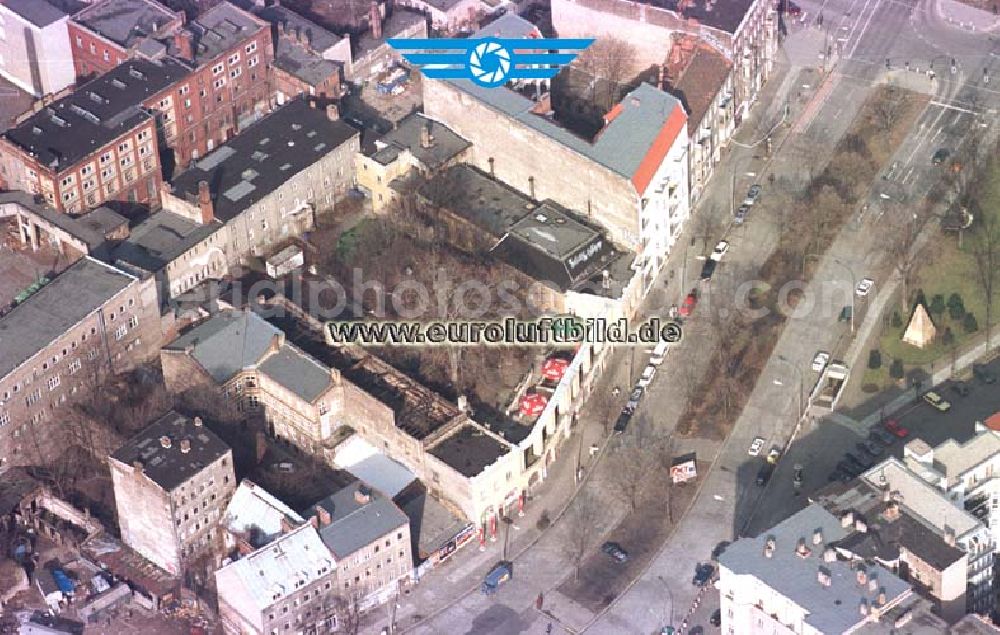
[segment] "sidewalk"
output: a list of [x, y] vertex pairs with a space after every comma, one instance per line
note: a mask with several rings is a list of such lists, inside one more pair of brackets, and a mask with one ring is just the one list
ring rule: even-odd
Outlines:
[[934, 12], [940, 19], [957, 28], [972, 32], [989, 33], [1000, 31], [1000, 16], [985, 10], [974, 7], [955, 0], [935, 0], [934, 5]]

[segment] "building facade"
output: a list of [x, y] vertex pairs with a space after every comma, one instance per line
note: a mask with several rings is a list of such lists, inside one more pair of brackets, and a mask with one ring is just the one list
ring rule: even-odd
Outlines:
[[75, 82], [72, 71], [65, 62], [70, 56], [69, 36], [67, 28], [68, 16], [59, 9], [44, 0], [8, 0], [0, 5], [0, 75], [34, 97], [40, 97], [60, 91]]
[[63, 446], [57, 442], [62, 429], [59, 408], [96, 390], [108, 375], [125, 371], [150, 358], [160, 346], [160, 323], [154, 285], [89, 257], [83, 257], [0, 319], [5, 340], [0, 391], [0, 464], [37, 464], [52, 461]]
[[181, 574], [185, 566], [203, 557], [213, 558], [219, 551], [219, 523], [237, 485], [230, 448], [202, 424], [200, 417], [192, 419], [176, 412], [169, 412], [131, 439], [108, 458], [114, 488], [118, 519], [123, 542], [149, 560], [173, 575]]
[[324, 104], [341, 98], [341, 86], [342, 64], [334, 60], [345, 51], [350, 54], [350, 38], [335, 34], [279, 4], [275, 4], [255, 10], [256, 15], [270, 24], [274, 46], [273, 89], [276, 102], [279, 106], [298, 95], [304, 94], [317, 98]]

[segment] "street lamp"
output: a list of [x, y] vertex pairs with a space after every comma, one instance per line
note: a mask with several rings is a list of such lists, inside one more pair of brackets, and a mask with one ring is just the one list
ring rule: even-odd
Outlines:
[[[836, 257], [830, 256], [830, 259], [836, 264], [844, 268], [848, 273], [851, 279], [851, 288], [849, 292], [850, 296], [850, 328], [852, 335], [855, 331], [855, 300], [857, 285], [857, 279], [851, 267]], [[821, 254], [806, 254], [803, 259], [803, 272], [809, 259], [821, 259]]]
[[[799, 386], [797, 398], [797, 405], [796, 412], [797, 416], [796, 421], [802, 418], [803, 414], [803, 404], [804, 382], [801, 368], [800, 368], [782, 355], [778, 355], [774, 357], [778, 362], [782, 363], [793, 370], [797, 377]], [[775, 385], [782, 386], [784, 385], [780, 379], [776, 379], [772, 381]]]
[[672, 596], [672, 592], [666, 580], [661, 576], [657, 576], [657, 578], [661, 583], [666, 591], [670, 602], [670, 609], [669, 614], [670, 618], [664, 630], [668, 629], [672, 632], [673, 628], [674, 606], [674, 601]]

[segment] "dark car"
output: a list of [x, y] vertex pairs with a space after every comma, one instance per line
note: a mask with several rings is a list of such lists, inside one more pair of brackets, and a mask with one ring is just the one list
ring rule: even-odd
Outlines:
[[802, 10], [800, 6], [793, 2], [788, 2], [786, 10], [789, 15], [795, 17], [801, 16]]
[[700, 275], [701, 280], [706, 281], [710, 280], [718, 264], [716, 260], [709, 259], [705, 261], [702, 271]]
[[941, 165], [950, 155], [950, 151], [944, 148], [941, 148], [934, 153], [932, 157], [932, 165]]
[[739, 225], [743, 224], [746, 218], [749, 213], [750, 208], [746, 205], [741, 205], [735, 213], [734, 219], [736, 224]]
[[852, 478], [858, 476], [862, 471], [861, 466], [845, 459], [839, 462], [836, 467], [837, 470], [852, 477]]
[[616, 421], [613, 429], [615, 433], [623, 433], [626, 429], [632, 415], [632, 410], [627, 405], [625, 410], [623, 410]]
[[961, 397], [964, 397], [969, 395], [971, 391], [970, 387], [966, 383], [962, 382], [958, 382], [951, 385], [951, 390]]
[[707, 585], [715, 571], [715, 567], [713, 565], [706, 563], [700, 563], [696, 565], [695, 573], [692, 580], [693, 586], [703, 587]]
[[992, 384], [996, 383], [996, 375], [989, 370], [985, 365], [977, 364], [973, 364], [973, 374], [976, 379], [985, 384]]
[[858, 468], [862, 471], [867, 470], [870, 465], [866, 460], [858, 457], [851, 453], [847, 453], [843, 459], [848, 462], [852, 465]]
[[621, 545], [615, 542], [605, 542], [601, 548], [602, 552], [606, 554], [619, 563], [623, 563], [627, 562], [629, 558], [628, 554]]
[[883, 446], [887, 447], [894, 443], [895, 439], [892, 434], [884, 430], [877, 428], [873, 428], [869, 433], [869, 439], [877, 439]]
[[756, 484], [759, 486], [765, 486], [770, 479], [774, 470], [774, 464], [770, 463], [765, 463], [760, 469], [756, 477]]
[[716, 609], [710, 617], [709, 621], [712, 626], [717, 627], [721, 627], [721, 609]]
[[718, 561], [719, 558], [725, 550], [731, 543], [728, 541], [722, 541], [716, 545], [712, 552], [711, 557], [712, 561]]

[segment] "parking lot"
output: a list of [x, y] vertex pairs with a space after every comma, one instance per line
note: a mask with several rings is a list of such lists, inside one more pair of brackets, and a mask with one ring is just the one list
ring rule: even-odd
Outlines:
[[[955, 390], [953, 381], [934, 388], [952, 407], [946, 412], [940, 412], [920, 399], [893, 413], [884, 413], [885, 420], [894, 419], [909, 432], [905, 438], [893, 437], [893, 442], [876, 458], [864, 457], [856, 445], [867, 438], [869, 431], [861, 423], [841, 415], [828, 416], [807, 429], [780, 461], [772, 477], [765, 487], [756, 485], [756, 475], [764, 461], [765, 449], [757, 459], [749, 456], [740, 473], [740, 494], [756, 501], [755, 512], [741, 535], [756, 535], [807, 505], [809, 495], [830, 483], [829, 477], [848, 452], [867, 462], [877, 462], [891, 455], [902, 456], [904, 444], [918, 437], [933, 447], [949, 439], [964, 442], [974, 436], [976, 422], [985, 420], [1000, 410], [1000, 384], [987, 385], [972, 377], [970, 371], [964, 383], [969, 393], [964, 397]], [[985, 366], [996, 376], [1000, 377], [1000, 358]], [[802, 479], [801, 486], [795, 486], [796, 465], [801, 467]]]

